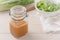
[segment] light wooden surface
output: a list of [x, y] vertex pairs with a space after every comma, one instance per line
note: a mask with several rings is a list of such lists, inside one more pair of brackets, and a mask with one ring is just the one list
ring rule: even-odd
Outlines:
[[29, 20], [27, 20], [29, 25], [28, 28], [29, 28], [29, 32], [24, 36], [18, 39], [16, 39], [10, 34], [9, 25], [10, 17], [9, 16], [9, 12], [0, 12], [0, 40], [60, 40], [60, 32], [51, 33], [47, 33], [43, 32], [41, 23], [39, 17], [40, 16], [36, 14], [39, 14], [35, 11], [37, 10], [33, 10], [33, 11], [27, 13], [29, 13], [27, 19]]

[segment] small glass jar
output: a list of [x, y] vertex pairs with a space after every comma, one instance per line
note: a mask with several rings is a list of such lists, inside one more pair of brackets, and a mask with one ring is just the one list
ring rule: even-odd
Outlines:
[[19, 38], [24, 35], [28, 32], [28, 23], [24, 20], [27, 15], [26, 10], [26, 8], [22, 6], [18, 5], [13, 7], [10, 9], [10, 14], [9, 14], [12, 19], [10, 23], [10, 31], [13, 36], [17, 38]]

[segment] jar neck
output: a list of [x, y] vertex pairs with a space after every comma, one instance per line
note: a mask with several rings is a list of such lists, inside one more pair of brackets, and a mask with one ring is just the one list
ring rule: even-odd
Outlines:
[[13, 16], [10, 14], [9, 14], [12, 20], [15, 21], [23, 21], [27, 16], [27, 12], [25, 15], [21, 17], [19, 16]]

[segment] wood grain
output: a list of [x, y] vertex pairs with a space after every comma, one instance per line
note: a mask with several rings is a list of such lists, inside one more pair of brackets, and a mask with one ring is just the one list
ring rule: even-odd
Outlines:
[[26, 5], [27, 12], [31, 11], [35, 9], [34, 3], [31, 4], [30, 3], [27, 7]]

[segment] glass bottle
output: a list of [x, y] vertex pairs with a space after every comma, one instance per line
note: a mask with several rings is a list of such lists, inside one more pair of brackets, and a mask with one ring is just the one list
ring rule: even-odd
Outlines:
[[16, 38], [19, 38], [24, 35], [28, 32], [28, 23], [24, 20], [27, 15], [26, 10], [26, 8], [22, 6], [18, 5], [19, 6], [15, 6], [10, 9], [10, 14], [9, 14], [12, 19], [10, 23], [10, 31], [12, 35]]

